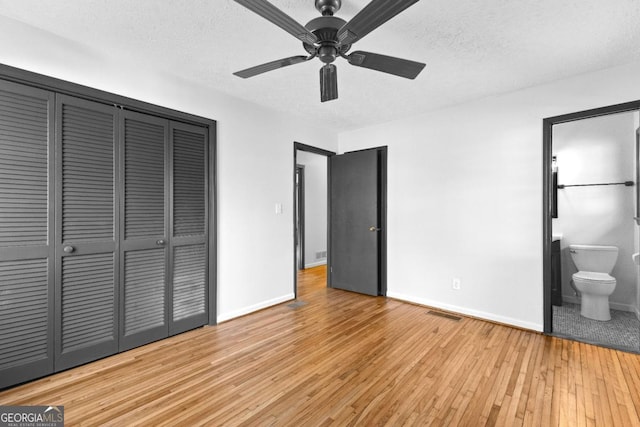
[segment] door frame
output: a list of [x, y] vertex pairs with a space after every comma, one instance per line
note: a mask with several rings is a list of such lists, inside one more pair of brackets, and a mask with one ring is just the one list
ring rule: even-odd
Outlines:
[[[297, 161], [297, 155], [298, 151], [302, 151], [327, 157], [327, 183], [329, 182], [330, 176], [330, 171], [328, 158], [337, 154], [331, 151], [308, 145], [294, 141], [293, 154], [293, 207], [295, 204], [297, 195], [296, 182], [296, 170], [299, 165]], [[297, 286], [298, 267], [296, 249], [296, 232], [297, 214], [296, 209], [294, 209], [293, 222], [293, 229], [294, 239], [293, 243], [294, 247], [293, 261], [294, 285], [294, 295], [296, 299], [298, 297]], [[329, 189], [327, 189], [327, 252], [329, 247], [329, 229], [330, 225], [329, 216], [329, 210], [330, 196]], [[301, 226], [304, 226], [304, 219], [302, 217]], [[304, 254], [304, 248], [302, 250]]]
[[[379, 214], [380, 239], [378, 247], [379, 252], [378, 256], [379, 260], [378, 266], [379, 270], [378, 274], [379, 278], [379, 295], [386, 296], [387, 292], [387, 173], [388, 146], [382, 146], [367, 149], [350, 151], [351, 152], [374, 150], [378, 151], [379, 172], [378, 178], [379, 198], [380, 201]], [[338, 153], [297, 142], [294, 142], [293, 157], [293, 202], [295, 207], [296, 193], [296, 185], [295, 185], [297, 161], [297, 151], [303, 151], [321, 155], [327, 157], [327, 276], [327, 286], [332, 288], [331, 279], [331, 252], [329, 249], [331, 246], [330, 235], [331, 237], [331, 195], [329, 183], [331, 182], [331, 170], [329, 157], [336, 156]], [[296, 213], [294, 208], [293, 222], [294, 244], [293, 264], [294, 282], [294, 297], [298, 298], [297, 285], [297, 276], [298, 274], [295, 241]]]
[[295, 236], [297, 245], [296, 250], [297, 261], [296, 263], [298, 270], [305, 269], [305, 166], [303, 165], [296, 164], [296, 178], [295, 182], [296, 188], [296, 192], [294, 219], [297, 219], [296, 224]]
[[552, 240], [553, 195], [552, 160], [552, 131], [553, 125], [579, 120], [609, 115], [640, 110], [640, 100], [618, 104], [561, 115], [543, 119], [543, 220], [543, 332], [548, 335], [553, 333], [552, 286], [552, 269], [551, 262]]

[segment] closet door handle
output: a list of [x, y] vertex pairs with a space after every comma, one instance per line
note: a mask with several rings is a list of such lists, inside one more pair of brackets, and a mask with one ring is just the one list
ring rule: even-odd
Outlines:
[[164, 246], [166, 242], [164, 239], [160, 239], [156, 241], [156, 244], [160, 246]]
[[70, 246], [65, 246], [63, 249], [64, 252], [68, 254], [73, 253], [75, 249], [74, 247], [69, 245]]

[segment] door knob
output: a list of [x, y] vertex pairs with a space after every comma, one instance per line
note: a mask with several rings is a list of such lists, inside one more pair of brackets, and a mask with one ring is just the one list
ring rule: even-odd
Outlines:
[[66, 253], [70, 253], [74, 252], [75, 248], [72, 246], [65, 246], [63, 249], [64, 252]]
[[369, 231], [374, 232], [376, 231], [380, 231], [381, 229], [375, 226], [370, 226], [369, 229]]
[[165, 240], [164, 239], [160, 239], [156, 241], [156, 244], [161, 246], [165, 244]]

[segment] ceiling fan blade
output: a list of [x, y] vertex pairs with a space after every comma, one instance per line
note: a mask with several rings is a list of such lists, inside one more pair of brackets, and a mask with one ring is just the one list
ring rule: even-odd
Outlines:
[[335, 65], [331, 64], [325, 64], [320, 70], [320, 79], [321, 101], [322, 102], [333, 100], [338, 98], [337, 77], [337, 69]]
[[236, 2], [278, 26], [302, 41], [310, 44], [314, 44], [318, 41], [317, 37], [303, 26], [268, 1], [266, 0], [235, 0]]
[[305, 62], [313, 57], [301, 56], [294, 56], [292, 57], [277, 60], [267, 63], [256, 66], [243, 70], [233, 73], [235, 75], [242, 78], [247, 78], [255, 76], [263, 73], [303, 62]]
[[415, 79], [420, 72], [422, 71], [426, 64], [404, 59], [362, 51], [356, 51], [347, 56], [348, 62], [352, 65], [366, 68], [391, 74], [410, 79]]
[[420, 0], [373, 0], [339, 30], [337, 35], [339, 40], [342, 44], [351, 44], [357, 41], [378, 27]]

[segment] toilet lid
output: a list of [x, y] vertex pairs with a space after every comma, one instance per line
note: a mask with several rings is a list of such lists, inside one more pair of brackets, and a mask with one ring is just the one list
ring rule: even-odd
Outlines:
[[600, 283], [615, 283], [615, 278], [606, 273], [596, 272], [581, 271], [573, 274], [573, 279], [579, 279], [583, 281], [595, 282]]

